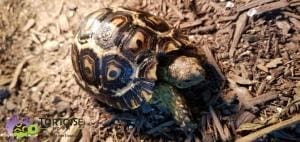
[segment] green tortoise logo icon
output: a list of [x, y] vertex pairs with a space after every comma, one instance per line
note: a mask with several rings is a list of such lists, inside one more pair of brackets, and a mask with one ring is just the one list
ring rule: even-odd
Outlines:
[[19, 121], [19, 119], [17, 115], [15, 115], [7, 121], [6, 126], [7, 131], [10, 136], [13, 136], [17, 138], [18, 139], [20, 139], [24, 137], [28, 137], [37, 135], [39, 132], [39, 128], [37, 124], [30, 124], [29, 118], [28, 117], [24, 117], [22, 121]]

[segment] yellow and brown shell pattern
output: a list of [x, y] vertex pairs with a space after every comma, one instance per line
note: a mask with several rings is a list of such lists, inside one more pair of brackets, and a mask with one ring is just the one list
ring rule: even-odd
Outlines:
[[142, 103], [150, 100], [156, 79], [157, 55], [167, 53], [178, 49], [187, 40], [183, 38], [175, 39], [175, 30], [169, 24], [157, 17], [145, 12], [123, 8], [118, 8], [111, 8], [101, 9], [88, 15], [81, 24], [78, 34], [76, 35], [75, 42], [72, 47], [71, 56], [72, 54], [72, 63], [76, 73], [75, 75], [77, 83], [87, 91], [99, 100], [113, 107], [124, 110], [133, 109], [139, 107]]

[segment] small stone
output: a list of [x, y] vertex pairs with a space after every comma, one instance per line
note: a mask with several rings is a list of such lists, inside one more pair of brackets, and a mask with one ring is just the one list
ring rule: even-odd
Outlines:
[[278, 108], [280, 107], [276, 108], [279, 113], [283, 112], [282, 111], [282, 108]]
[[227, 2], [226, 3], [225, 7], [228, 8], [233, 8], [235, 5], [233, 2], [229, 1]]
[[57, 41], [46, 41], [48, 42], [44, 43], [43, 48], [44, 46], [44, 50], [45, 49], [48, 51], [54, 51], [58, 49], [59, 47], [59, 42]]
[[251, 9], [247, 12], [247, 15], [250, 17], [252, 17], [257, 14], [257, 10], [254, 8], [253, 8]]
[[36, 87], [32, 87], [31, 90], [33, 92], [37, 92], [38, 90], [38, 88]]

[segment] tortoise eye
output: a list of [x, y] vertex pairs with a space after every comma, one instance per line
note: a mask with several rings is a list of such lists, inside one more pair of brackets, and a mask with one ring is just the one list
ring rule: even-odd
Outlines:
[[107, 78], [109, 80], [116, 80], [121, 74], [121, 69], [115, 66], [112, 65], [108, 67]]

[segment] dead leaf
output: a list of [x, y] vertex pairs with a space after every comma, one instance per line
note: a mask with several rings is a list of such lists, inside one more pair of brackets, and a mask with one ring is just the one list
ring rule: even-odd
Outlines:
[[246, 131], [251, 131], [256, 130], [265, 126], [265, 125], [257, 123], [243, 123], [245, 124], [241, 124], [239, 128], [236, 130], [237, 132]]
[[274, 68], [278, 66], [280, 64], [282, 64], [282, 58], [276, 58], [274, 59], [270, 62], [266, 64], [266, 67], [269, 68]]

